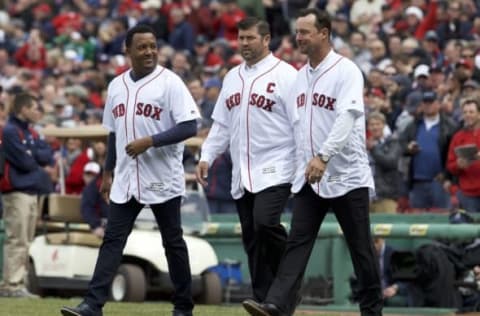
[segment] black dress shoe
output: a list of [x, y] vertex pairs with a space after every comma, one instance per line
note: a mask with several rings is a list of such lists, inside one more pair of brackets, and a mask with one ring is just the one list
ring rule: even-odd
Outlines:
[[87, 304], [87, 303], [83, 302], [76, 307], [65, 307], [61, 308], [61, 312], [63, 316], [103, 316], [102, 310], [98, 310], [91, 307]]
[[242, 304], [244, 308], [250, 315], [255, 316], [284, 316], [287, 314], [282, 313], [278, 308], [276, 305], [269, 303], [259, 303], [254, 300], [250, 299], [249, 299], [242, 301]]
[[190, 311], [183, 311], [179, 310], [175, 310], [172, 312], [172, 316], [193, 316], [192, 312]]

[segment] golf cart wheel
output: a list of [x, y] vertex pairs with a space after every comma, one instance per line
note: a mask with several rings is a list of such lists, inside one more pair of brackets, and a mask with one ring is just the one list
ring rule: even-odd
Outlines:
[[145, 274], [141, 267], [131, 264], [122, 264], [115, 275], [113, 281], [111, 285], [110, 292], [112, 300], [115, 301], [142, 302], [145, 300], [146, 294], [146, 279]]
[[40, 296], [44, 296], [44, 292], [42, 288], [40, 288], [34, 265], [34, 264], [31, 260], [30, 262], [29, 260], [27, 270], [28, 268], [27, 275], [27, 289], [32, 293]]
[[203, 290], [199, 298], [199, 303], [203, 304], [212, 305], [216, 305], [221, 304], [223, 295], [222, 287], [220, 278], [217, 273], [210, 271], [203, 273], [202, 278]]

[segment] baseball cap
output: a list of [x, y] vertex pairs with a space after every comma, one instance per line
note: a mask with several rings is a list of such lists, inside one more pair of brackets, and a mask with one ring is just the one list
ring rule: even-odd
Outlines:
[[464, 82], [466, 83], [463, 84], [463, 88], [467, 88], [467, 87], [476, 89], [480, 87], [479, 83], [477, 81], [470, 79]]
[[405, 109], [410, 113], [415, 113], [422, 100], [422, 94], [418, 91], [414, 91], [407, 95]]
[[412, 15], [416, 16], [418, 20], [422, 20], [423, 18], [423, 12], [419, 7], [415, 6], [409, 6], [405, 11], [405, 13], [408, 17], [408, 15]]
[[95, 175], [100, 173], [101, 169], [100, 165], [97, 162], [91, 161], [84, 166], [83, 173], [86, 173], [95, 174]]
[[203, 45], [208, 43], [207, 39], [204, 35], [201, 35], [197, 36], [195, 44], [198, 45]]
[[88, 97], [88, 93], [87, 89], [80, 85], [74, 85], [66, 88], [65, 89], [65, 95], [71, 95], [76, 96], [80, 98], [85, 99]]
[[67, 100], [63, 97], [59, 97], [57, 98], [53, 101], [53, 105], [57, 107], [57, 106], [61, 106], [62, 107], [66, 105], [67, 104]]
[[436, 32], [437, 31], [431, 30], [426, 33], [424, 38], [425, 40], [438, 42], [439, 40], [439, 38]]
[[424, 64], [421, 64], [417, 66], [414, 71], [414, 78], [417, 79], [417, 78], [422, 76], [427, 77], [429, 77], [429, 66]]
[[411, 81], [409, 77], [405, 75], [399, 74], [392, 76], [391, 79], [392, 80], [398, 84], [398, 85], [404, 87], [402, 88], [406, 88], [410, 86], [411, 85]]
[[425, 102], [432, 102], [436, 100], [437, 99], [437, 95], [435, 91], [424, 91], [422, 94], [422, 101]]

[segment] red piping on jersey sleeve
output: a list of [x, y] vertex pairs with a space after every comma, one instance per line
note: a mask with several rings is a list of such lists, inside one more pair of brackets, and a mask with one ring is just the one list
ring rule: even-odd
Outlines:
[[281, 60], [279, 60], [275, 65], [264, 73], [255, 78], [251, 83], [247, 99], [247, 114], [246, 118], [247, 140], [247, 158], [248, 174], [249, 178], [250, 192], [252, 192], [253, 188], [251, 176], [250, 159], [250, 153], [249, 155], [250, 150], [249, 145], [249, 110], [250, 106], [249, 105], [249, 101], [252, 90], [255, 83], [258, 79], [272, 71], [272, 70], [280, 64]]

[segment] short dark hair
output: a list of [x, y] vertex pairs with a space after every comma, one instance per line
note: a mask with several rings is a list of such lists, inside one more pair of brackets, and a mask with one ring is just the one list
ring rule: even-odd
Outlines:
[[23, 107], [27, 107], [29, 108], [33, 106], [33, 102], [35, 99], [32, 95], [24, 92], [15, 95], [14, 99], [13, 100], [12, 105], [10, 109], [11, 113], [16, 114], [16, 115], [20, 113]]
[[461, 108], [463, 109], [464, 106], [471, 103], [475, 104], [478, 112], [480, 112], [480, 103], [478, 99], [476, 98], [467, 98], [461, 101]]
[[151, 33], [156, 37], [155, 31], [149, 26], [145, 24], [137, 24], [137, 25], [128, 30], [126, 36], [125, 41], [125, 45], [127, 48], [131, 47], [133, 36], [138, 33]]
[[319, 31], [323, 28], [327, 28], [329, 35], [331, 32], [331, 18], [328, 12], [319, 10], [320, 9], [312, 8], [306, 8], [308, 9], [303, 9], [298, 12], [297, 17], [297, 18], [301, 17], [305, 17], [311, 14], [315, 16], [315, 26]]
[[270, 28], [269, 24], [265, 21], [256, 17], [255, 17], [250, 16], [243, 19], [237, 23], [237, 26], [239, 30], [247, 30], [255, 26], [257, 27], [258, 32], [262, 37], [271, 34], [270, 32]]

